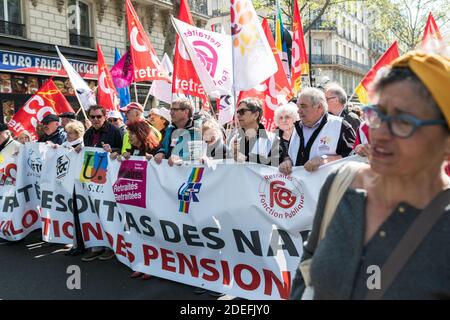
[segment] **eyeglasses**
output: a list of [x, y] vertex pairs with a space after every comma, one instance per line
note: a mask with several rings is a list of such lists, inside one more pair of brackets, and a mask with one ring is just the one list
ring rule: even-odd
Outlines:
[[174, 110], [173, 111], [185, 110], [187, 108], [177, 108], [174, 107], [170, 108], [170, 111]]
[[369, 128], [373, 129], [377, 129], [381, 126], [382, 122], [386, 121], [391, 134], [394, 136], [401, 138], [408, 138], [413, 135], [415, 131], [419, 128], [423, 126], [438, 125], [446, 125], [446, 121], [443, 119], [421, 120], [409, 115], [395, 115], [393, 116], [382, 113], [378, 105], [371, 105], [363, 109], [364, 114], [364, 118]]
[[116, 118], [108, 118], [108, 121], [111, 122], [116, 122], [120, 119]]
[[332, 99], [337, 98], [336, 96], [332, 96], [334, 97], [330, 97], [326, 98], [326, 100], [327, 102]]
[[89, 115], [90, 119], [100, 119], [104, 116], [102, 115], [90, 115], [90, 117]]
[[242, 108], [236, 111], [238, 115], [239, 114], [241, 116], [242, 116], [248, 111], [252, 112], [251, 111], [250, 109]]

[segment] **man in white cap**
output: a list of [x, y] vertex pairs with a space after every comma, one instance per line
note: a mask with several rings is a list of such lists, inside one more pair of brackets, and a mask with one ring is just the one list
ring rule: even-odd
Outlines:
[[123, 121], [122, 116], [120, 112], [116, 110], [112, 111], [109, 111], [107, 114], [107, 120], [114, 126], [120, 130], [122, 139], [126, 132], [126, 126], [124, 122]]
[[164, 138], [166, 129], [169, 125], [171, 122], [171, 117], [170, 112], [167, 108], [163, 107], [159, 108], [152, 108], [149, 115], [148, 119], [151, 125], [155, 127], [157, 130], [161, 132], [162, 136], [162, 141]]

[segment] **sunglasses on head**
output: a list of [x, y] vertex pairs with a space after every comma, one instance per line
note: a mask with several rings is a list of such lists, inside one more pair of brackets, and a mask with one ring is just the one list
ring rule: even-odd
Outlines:
[[100, 119], [104, 116], [102, 115], [90, 115], [89, 117], [92, 119]]

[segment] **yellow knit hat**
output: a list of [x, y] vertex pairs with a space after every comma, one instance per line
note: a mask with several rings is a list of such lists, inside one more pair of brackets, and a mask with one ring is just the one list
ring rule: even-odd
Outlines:
[[450, 59], [440, 55], [416, 51], [412, 51], [398, 58], [392, 62], [392, 67], [409, 67], [418, 77], [431, 94], [442, 112], [447, 122], [448, 127], [450, 128]]

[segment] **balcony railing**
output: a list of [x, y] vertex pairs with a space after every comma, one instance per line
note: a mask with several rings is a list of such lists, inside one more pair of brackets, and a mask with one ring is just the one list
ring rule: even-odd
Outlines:
[[73, 33], [71, 33], [69, 34], [70, 38], [70, 44], [73, 45], [88, 48], [94, 48], [94, 39], [91, 37], [80, 35]]
[[189, 5], [191, 10], [197, 13], [204, 15], [208, 15], [208, 11], [207, 0], [189, 0]]
[[336, 31], [337, 29], [337, 27], [335, 23], [326, 22], [322, 20], [319, 20], [311, 26], [311, 29], [314, 30], [332, 31]]
[[24, 37], [25, 25], [23, 24], [12, 23], [12, 22], [0, 20], [0, 34], [3, 34], [15, 36]]
[[323, 64], [338, 65], [348, 67], [348, 68], [359, 72], [364, 74], [368, 72], [370, 68], [368, 65], [362, 64], [344, 57], [337, 55], [317, 55], [313, 54], [311, 57], [311, 63], [314, 64]]

